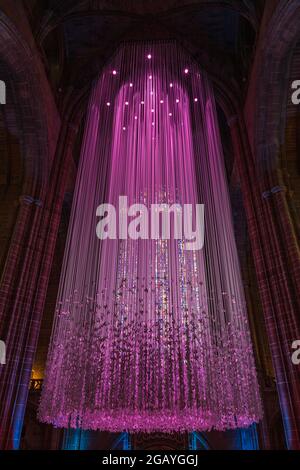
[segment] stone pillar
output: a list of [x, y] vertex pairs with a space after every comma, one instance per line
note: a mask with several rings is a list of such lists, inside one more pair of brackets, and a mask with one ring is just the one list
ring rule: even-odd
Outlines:
[[279, 186], [274, 186], [266, 191], [262, 189], [262, 184], [255, 169], [242, 117], [235, 116], [229, 120], [236, 162], [238, 167], [247, 219], [249, 235], [251, 243], [258, 284], [276, 379], [285, 432], [287, 447], [291, 449], [300, 449], [300, 369], [292, 365], [291, 358], [292, 351], [291, 346], [293, 341], [300, 338], [299, 295], [300, 264], [299, 253], [292, 223], [290, 219], [284, 190]]
[[29, 300], [34, 294], [35, 286], [29, 282], [29, 278], [34, 279], [37, 273], [38, 267], [34, 265], [34, 259], [42, 253], [38, 253], [37, 242], [42, 213], [41, 203], [30, 196], [26, 195], [21, 197], [19, 211], [0, 286], [0, 315], [1, 335], [6, 345], [6, 364], [0, 367], [0, 379], [1, 383], [0, 396], [0, 447], [4, 449], [8, 440], [12, 449], [17, 448], [21, 436], [22, 422], [31, 374], [31, 365], [34, 355], [34, 351], [28, 339], [28, 328], [35, 336], [37, 325], [33, 318], [32, 305]]
[[70, 162], [72, 148], [77, 129], [65, 123], [62, 128], [45, 201], [41, 201], [27, 195], [22, 197], [19, 212], [0, 285], [0, 337], [5, 341], [7, 350], [6, 365], [0, 365], [0, 449], [17, 449], [19, 446], [23, 421], [29, 388], [32, 366], [36, 348], [55, 246]]

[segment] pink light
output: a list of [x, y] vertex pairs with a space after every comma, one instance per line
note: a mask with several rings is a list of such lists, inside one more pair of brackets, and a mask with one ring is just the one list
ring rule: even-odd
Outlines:
[[116, 75], [117, 73], [116, 69], [115, 71], [114, 69], [112, 72], [113, 75]]
[[149, 60], [152, 58], [151, 54], [148, 54], [147, 57]]
[[129, 102], [127, 101], [126, 100], [125, 105], [128, 106]]
[[[222, 430], [246, 427], [259, 420], [261, 415], [259, 396], [238, 256], [235, 242], [230, 205], [212, 86], [204, 70], [200, 81], [182, 77], [185, 65], [190, 59], [179, 46], [168, 42], [154, 44], [134, 43], [122, 47], [102, 73], [91, 95], [74, 198], [74, 216], [70, 221], [52, 337], [39, 412], [39, 419], [57, 426], [118, 432], [126, 431], [167, 432], [217, 429]], [[128, 204], [144, 203], [151, 214], [151, 204], [205, 204], [205, 250], [186, 250], [184, 244], [172, 237], [165, 243], [152, 239], [150, 223], [149, 239], [127, 239], [124, 244], [109, 239], [99, 240], [95, 235], [97, 206], [101, 200], [113, 205], [120, 214], [128, 212], [118, 205], [120, 195], [127, 195]], [[146, 58], [149, 46], [153, 50], [156, 64], [155, 79], [149, 83]], [[130, 109], [126, 108], [124, 90], [128, 90], [128, 77], [132, 78], [135, 90]], [[176, 76], [181, 76], [180, 84], [175, 82], [176, 93], [169, 104], [166, 91]], [[108, 94], [114, 100], [109, 113], [95, 112], [95, 106], [106, 106]], [[192, 103], [196, 97], [207, 106], [184, 106], [190, 95]], [[119, 78], [112, 85], [110, 76], [115, 67]], [[149, 100], [150, 88], [158, 101]], [[156, 108], [162, 98], [167, 107]], [[194, 64], [191, 76], [201, 70]], [[195, 121], [200, 132], [192, 132]], [[113, 95], [108, 93], [114, 85]], [[224, 224], [217, 223], [221, 217]]]
[[173, 83], [170, 83], [170, 87], [172, 88], [173, 87]]
[[149, 80], [153, 79], [152, 78], [152, 75], [149, 75]]
[[194, 102], [198, 102], [198, 98], [194, 98]]
[[162, 100], [160, 100], [160, 103], [163, 104], [165, 102]]
[[129, 83], [131, 84], [128, 86], [133, 87], [133, 83]]
[[185, 74], [188, 74], [189, 72], [188, 68], [185, 68], [184, 71]]
[[154, 109], [152, 109], [151, 112], [154, 113]]
[[110, 102], [107, 102], [106, 105], [109, 106], [110, 106]]

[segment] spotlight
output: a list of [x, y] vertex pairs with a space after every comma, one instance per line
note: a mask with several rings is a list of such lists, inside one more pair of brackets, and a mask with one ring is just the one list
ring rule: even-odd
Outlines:
[[198, 102], [198, 98], [194, 98], [194, 102]]
[[115, 71], [114, 69], [112, 72], [113, 75], [116, 75], [117, 73], [116, 69]]
[[152, 109], [151, 112], [154, 113], [154, 109]]
[[165, 102], [162, 100], [160, 100], [160, 103], [163, 104]]
[[110, 102], [107, 102], [106, 105], [109, 106], [110, 106]]
[[141, 105], [144, 105], [144, 101], [141, 101]]
[[152, 75], [149, 75], [149, 79], [151, 80], [152, 79]]
[[176, 99], [176, 103], [179, 103], [179, 99]]
[[169, 116], [172, 116], [172, 113], [170, 111]]
[[185, 74], [188, 74], [189, 72], [188, 68], [185, 68], [184, 71]]
[[126, 100], [125, 105], [128, 106], [129, 102], [127, 101]]
[[148, 54], [147, 57], [149, 60], [152, 58], [151, 54]]
[[170, 83], [170, 87], [172, 88], [173, 87], [173, 83]]
[[132, 87], [133, 87], [133, 83], [130, 83], [129, 86]]

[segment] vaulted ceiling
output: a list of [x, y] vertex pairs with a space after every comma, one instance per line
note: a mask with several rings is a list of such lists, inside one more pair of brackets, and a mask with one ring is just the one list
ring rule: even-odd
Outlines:
[[59, 100], [59, 91], [70, 86], [80, 87], [91, 81], [102, 63], [107, 59], [119, 42], [125, 39], [155, 39], [171, 37], [189, 43], [192, 53], [201, 57], [206, 61], [212, 61], [215, 56], [219, 62], [215, 67], [221, 70], [224, 66], [230, 71], [223, 75], [241, 85], [241, 90], [246, 83], [264, 2], [264, 0], [179, 0], [153, 0], [149, 1], [117, 0], [75, 0], [62, 2], [57, 0], [40, 1], [36, 0], [24, 0], [35, 37], [42, 51], [50, 80]]

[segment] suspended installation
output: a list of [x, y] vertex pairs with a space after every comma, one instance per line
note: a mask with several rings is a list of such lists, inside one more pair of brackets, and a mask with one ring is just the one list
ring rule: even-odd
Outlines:
[[[126, 43], [122, 45], [104, 69], [92, 91], [89, 104], [59, 289], [55, 316], [39, 413], [39, 420], [58, 426], [111, 431], [161, 431], [165, 432], [239, 428], [249, 426], [261, 418], [261, 405], [240, 270], [235, 240], [220, 137], [212, 88], [206, 75], [180, 46], [171, 42]], [[118, 237], [101, 240], [96, 236], [97, 206], [107, 203], [117, 207], [120, 196], [126, 196], [129, 205], [142, 204], [150, 208], [151, 204], [204, 205], [205, 236], [202, 249], [186, 250], [186, 239], [142, 238]]]

